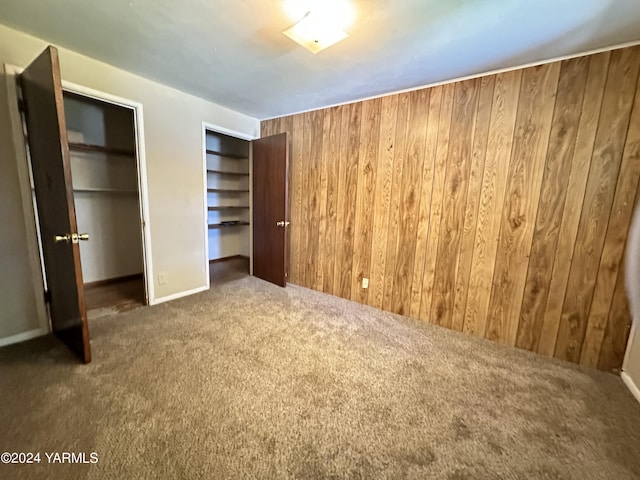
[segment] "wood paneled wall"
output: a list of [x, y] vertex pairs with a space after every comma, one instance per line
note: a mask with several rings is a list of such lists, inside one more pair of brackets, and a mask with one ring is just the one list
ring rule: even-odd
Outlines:
[[[637, 202], [640, 167], [640, 101], [639, 88], [640, 47], [633, 47], [262, 122], [262, 136], [285, 131], [292, 133], [290, 194], [291, 212], [290, 282], [520, 348], [608, 370], [621, 367], [630, 321], [624, 287], [623, 256], [632, 211]], [[370, 278], [369, 289], [361, 288], [362, 277]]]

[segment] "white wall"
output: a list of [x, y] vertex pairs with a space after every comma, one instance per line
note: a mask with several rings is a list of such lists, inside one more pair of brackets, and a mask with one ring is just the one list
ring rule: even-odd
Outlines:
[[[150, 206], [148, 228], [152, 243], [151, 260], [154, 276], [152, 280], [154, 296], [157, 300], [206, 287], [208, 273], [206, 262], [203, 190], [205, 186], [202, 163], [202, 121], [257, 138], [259, 131], [258, 120], [121, 70], [66, 49], [59, 48], [63, 80], [141, 103], [144, 109], [146, 164]], [[25, 225], [8, 109], [6, 78], [3, 74], [0, 83], [0, 216], [3, 226], [0, 242], [0, 339], [38, 328], [36, 305], [42, 293], [34, 289], [27, 254], [27, 228], [33, 229], [33, 225]], [[0, 25], [0, 62], [25, 67], [47, 46], [47, 42]], [[159, 273], [164, 273], [167, 280], [163, 285], [158, 283]]]

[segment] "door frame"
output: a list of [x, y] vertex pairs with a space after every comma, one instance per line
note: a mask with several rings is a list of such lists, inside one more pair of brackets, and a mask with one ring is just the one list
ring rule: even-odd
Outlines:
[[[18, 103], [17, 77], [23, 72], [24, 68], [5, 63], [4, 67], [7, 83], [9, 114], [20, 187], [26, 231], [32, 283], [34, 289], [39, 328], [5, 340], [3, 344], [14, 343], [50, 333], [51, 328], [44, 295], [38, 294], [46, 289], [46, 278], [42, 261], [39, 233], [37, 229], [36, 210], [32, 194], [29, 166], [22, 127], [22, 120]], [[148, 280], [153, 279], [153, 268], [151, 260], [151, 245], [148, 190], [146, 167], [146, 154], [144, 136], [143, 104], [70, 82], [62, 80], [63, 91], [72, 93], [107, 103], [127, 108], [133, 111], [135, 140], [136, 144], [136, 162], [142, 246], [144, 284], [146, 304], [151, 305], [155, 303], [154, 283]]]
[[[203, 201], [203, 208], [204, 216], [203, 221], [205, 245], [204, 256], [204, 260], [206, 283], [206, 289], [210, 289], [209, 260], [208, 198], [207, 191], [207, 158], [206, 137], [207, 131], [223, 134], [236, 138], [249, 141], [249, 213], [250, 223], [253, 213], [253, 190], [251, 187], [253, 176], [253, 156], [252, 141], [261, 137], [233, 130], [203, 121], [201, 143], [203, 159], [203, 180], [202, 189], [204, 194]], [[250, 268], [249, 274], [253, 275], [253, 232], [250, 224], [249, 228], [250, 234], [249, 248]]]

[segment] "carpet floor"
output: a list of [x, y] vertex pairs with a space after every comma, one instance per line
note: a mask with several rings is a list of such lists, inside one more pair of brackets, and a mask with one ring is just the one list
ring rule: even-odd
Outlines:
[[[0, 465], [0, 478], [113, 479], [243, 479], [518, 479], [640, 479], [640, 407], [616, 376], [545, 358], [294, 286], [282, 289], [244, 275], [200, 294], [99, 319], [91, 324], [93, 363], [81, 366], [52, 336], [0, 349], [0, 452], [41, 452], [41, 463], [26, 465]], [[48, 462], [63, 459], [62, 452], [84, 453], [86, 464]]]

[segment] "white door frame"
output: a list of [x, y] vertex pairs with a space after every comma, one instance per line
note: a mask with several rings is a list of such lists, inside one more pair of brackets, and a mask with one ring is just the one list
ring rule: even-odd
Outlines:
[[250, 266], [250, 274], [253, 275], [253, 224], [251, 220], [253, 215], [253, 189], [251, 188], [253, 176], [252, 145], [251, 141], [260, 137], [240, 132], [202, 121], [202, 147], [203, 163], [204, 221], [205, 254], [204, 257], [206, 277], [206, 288], [210, 289], [209, 260], [209, 236], [208, 221], [207, 166], [206, 137], [207, 131], [223, 134], [250, 142], [249, 155], [249, 212], [250, 224], [249, 228], [250, 234], [249, 250]]
[[[15, 151], [26, 228], [29, 260], [36, 301], [36, 307], [40, 328], [21, 335], [15, 341], [21, 341], [48, 333], [51, 329], [44, 297], [38, 293], [44, 289], [45, 280], [39, 247], [39, 234], [37, 230], [36, 211], [32, 196], [30, 175], [19, 108], [16, 81], [24, 69], [8, 64], [4, 64], [7, 83], [10, 120]], [[144, 134], [143, 105], [137, 102], [62, 80], [62, 90], [103, 102], [127, 108], [133, 111], [136, 148], [136, 163], [138, 179], [138, 194], [142, 240], [143, 268], [146, 301], [150, 305], [156, 302], [153, 281], [153, 268], [151, 260], [151, 246], [148, 191]]]

